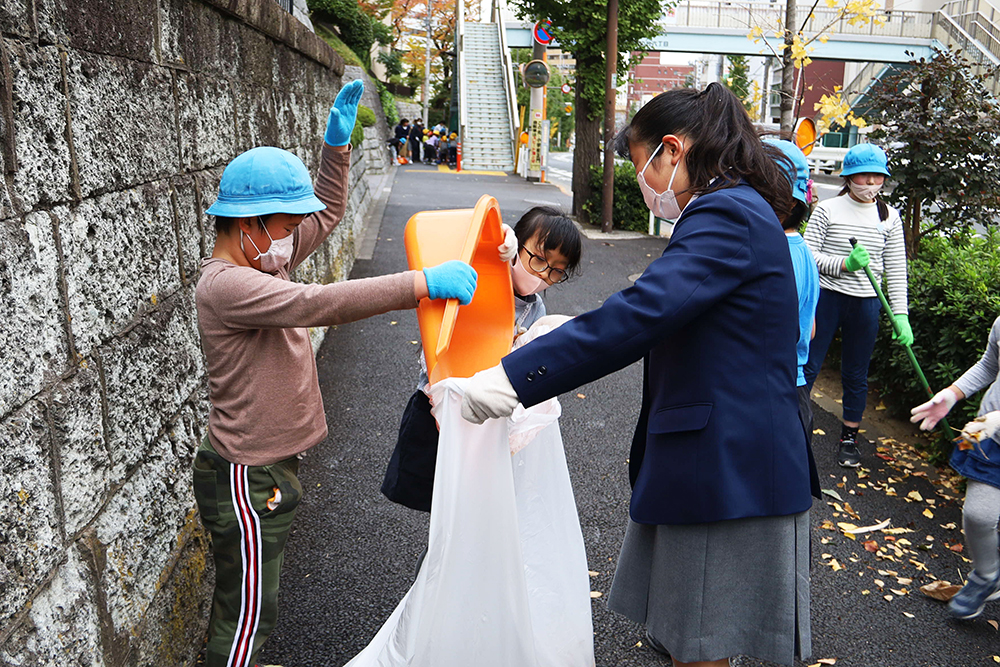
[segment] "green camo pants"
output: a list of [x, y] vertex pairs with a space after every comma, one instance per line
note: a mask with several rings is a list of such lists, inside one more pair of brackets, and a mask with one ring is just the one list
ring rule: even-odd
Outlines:
[[298, 459], [293, 457], [268, 466], [248, 466], [230, 463], [217, 454], [206, 437], [194, 459], [194, 491], [203, 523], [211, 535], [216, 573], [216, 579], [207, 650], [206, 667], [252, 667], [262, 646], [274, 627], [277, 615], [277, 601], [284, 546], [303, 490], [297, 478]]

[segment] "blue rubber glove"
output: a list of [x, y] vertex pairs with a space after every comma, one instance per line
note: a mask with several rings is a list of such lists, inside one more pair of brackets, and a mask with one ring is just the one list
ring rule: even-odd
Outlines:
[[458, 299], [461, 305], [468, 305], [471, 301], [477, 285], [477, 273], [470, 265], [459, 260], [451, 260], [436, 266], [423, 269], [427, 284], [430, 299]]
[[355, 80], [344, 86], [340, 91], [330, 111], [324, 139], [327, 144], [334, 147], [347, 145], [355, 125], [358, 106], [364, 90], [364, 83], [360, 80]]

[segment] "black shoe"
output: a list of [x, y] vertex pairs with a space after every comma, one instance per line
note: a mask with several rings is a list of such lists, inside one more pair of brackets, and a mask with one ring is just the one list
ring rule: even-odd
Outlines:
[[838, 463], [841, 467], [852, 468], [859, 468], [861, 456], [856, 442], [858, 430], [844, 427], [839, 445], [838, 459]]
[[670, 656], [669, 651], [657, 640], [652, 636], [647, 629], [646, 636], [647, 644], [655, 651], [668, 657]]

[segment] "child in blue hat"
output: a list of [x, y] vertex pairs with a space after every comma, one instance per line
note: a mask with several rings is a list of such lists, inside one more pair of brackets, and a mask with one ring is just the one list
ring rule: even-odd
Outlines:
[[418, 271], [326, 284], [294, 283], [289, 276], [332, 232], [345, 214], [351, 157], [349, 142], [363, 88], [361, 80], [344, 85], [330, 111], [315, 189], [304, 163], [292, 153], [273, 147], [253, 148], [234, 159], [223, 172], [218, 198], [206, 213], [214, 215], [217, 238], [210, 258], [203, 260], [196, 296], [199, 325], [208, 368], [210, 408], [208, 434], [194, 457], [194, 491], [202, 520], [211, 537], [217, 575], [205, 662], [208, 667], [251, 666], [276, 622], [278, 586], [285, 542], [303, 489], [297, 478], [299, 455], [327, 437], [327, 425], [308, 328], [353, 321], [396, 309], [415, 308], [420, 298], [457, 299], [464, 305], [471, 301], [476, 285], [476, 272], [466, 263], [455, 261]]
[[[843, 467], [858, 467], [862, 456], [857, 445], [859, 428], [866, 403], [868, 369], [877, 334], [881, 304], [863, 269], [867, 265], [879, 282], [885, 276], [887, 297], [901, 332], [897, 339], [903, 346], [913, 343], [913, 335], [908, 321], [907, 274], [903, 226], [898, 212], [876, 197], [889, 173], [885, 151], [868, 143], [853, 146], [844, 157], [842, 174], [845, 184], [839, 195], [821, 202], [812, 213], [803, 238], [817, 261], [821, 289], [816, 314], [816, 334], [810, 346], [805, 378], [810, 390], [823, 363], [828, 348], [837, 331], [841, 332], [842, 348], [843, 422], [837, 461]], [[852, 237], [860, 241], [855, 248], [850, 243]]]

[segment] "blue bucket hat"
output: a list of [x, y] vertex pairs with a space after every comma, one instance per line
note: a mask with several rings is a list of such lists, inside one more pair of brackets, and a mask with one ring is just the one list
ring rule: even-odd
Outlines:
[[792, 169], [785, 162], [781, 165], [791, 183], [793, 198], [807, 204], [807, 192], [810, 173], [808, 163], [804, 154], [795, 144], [790, 141], [770, 138], [766, 138], [765, 141], [777, 147], [788, 157], [792, 164]]
[[236, 218], [281, 213], [297, 215], [313, 213], [325, 209], [326, 205], [315, 196], [310, 175], [302, 160], [286, 150], [273, 147], [258, 147], [240, 154], [227, 165], [221, 179], [218, 198], [206, 212], [212, 215]]
[[868, 143], [862, 143], [851, 147], [844, 158], [841, 176], [848, 176], [860, 173], [876, 173], [890, 176], [887, 166], [887, 159], [885, 151], [876, 145]]

